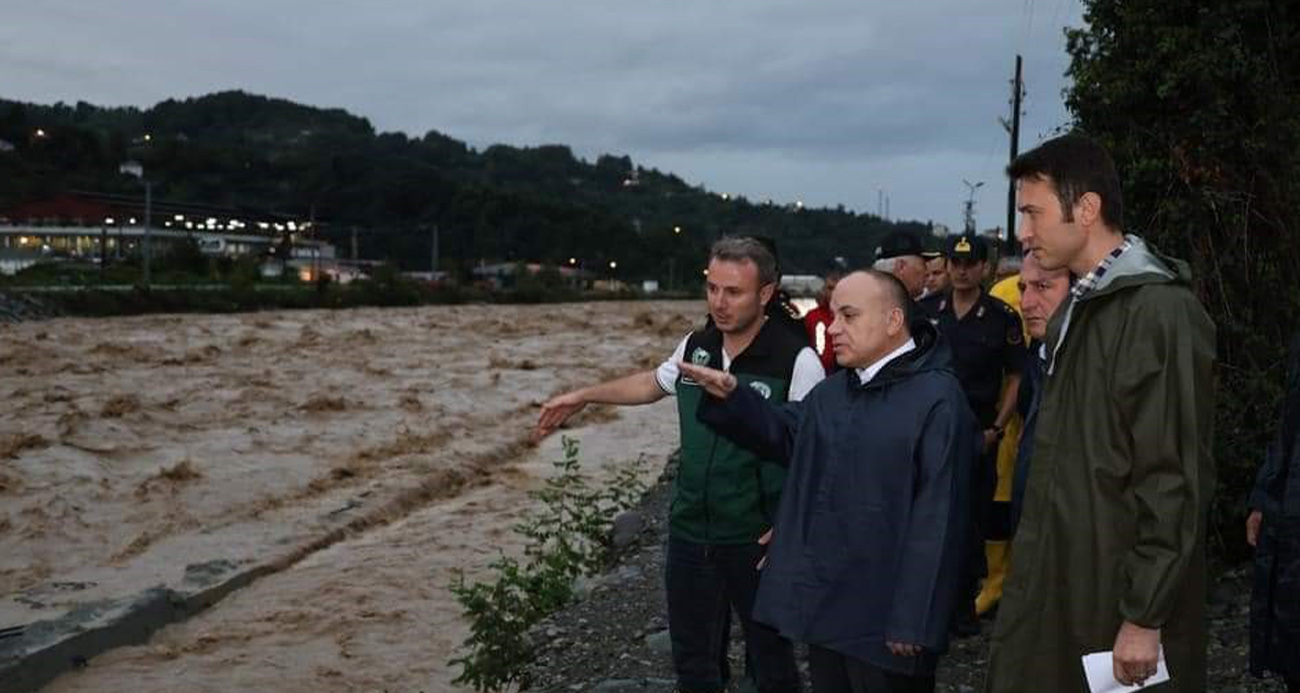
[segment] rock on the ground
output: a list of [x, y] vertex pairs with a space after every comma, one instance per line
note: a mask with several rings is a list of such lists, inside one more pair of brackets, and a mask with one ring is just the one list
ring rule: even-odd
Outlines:
[[612, 521], [611, 540], [615, 551], [621, 551], [635, 543], [645, 526], [645, 519], [643, 514], [636, 510], [630, 510], [620, 514]]

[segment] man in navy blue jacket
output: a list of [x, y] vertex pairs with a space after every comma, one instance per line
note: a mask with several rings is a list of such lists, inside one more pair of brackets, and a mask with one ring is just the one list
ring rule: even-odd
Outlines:
[[682, 372], [709, 394], [697, 412], [700, 419], [733, 440], [771, 459], [790, 460], [789, 475], [776, 518], [753, 616], [790, 638], [808, 644], [815, 692], [934, 691], [934, 667], [947, 646], [948, 629], [957, 596], [960, 563], [971, 540], [969, 478], [982, 446], [981, 432], [951, 365], [951, 356], [928, 320], [912, 318], [913, 305], [902, 283], [887, 273], [867, 269], [842, 278], [831, 300], [835, 317], [830, 329], [841, 370], [814, 388], [802, 402], [775, 407], [724, 372], [683, 363]]

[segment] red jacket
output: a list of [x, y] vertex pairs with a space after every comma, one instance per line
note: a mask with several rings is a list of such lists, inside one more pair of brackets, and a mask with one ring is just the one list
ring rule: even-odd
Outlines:
[[819, 304], [803, 317], [810, 344], [819, 357], [827, 374], [832, 373], [836, 368], [836, 363], [832, 338], [827, 330], [835, 318], [828, 305]]

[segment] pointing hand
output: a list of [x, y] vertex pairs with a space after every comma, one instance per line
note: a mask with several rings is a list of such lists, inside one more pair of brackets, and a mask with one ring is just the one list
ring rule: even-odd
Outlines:
[[546, 402], [542, 407], [541, 413], [532, 435], [532, 441], [535, 443], [549, 435], [570, 417], [585, 407], [587, 402], [575, 391], [557, 396]]
[[709, 395], [724, 400], [737, 386], [737, 379], [731, 374], [724, 371], [683, 362], [679, 364], [680, 371], [704, 388]]

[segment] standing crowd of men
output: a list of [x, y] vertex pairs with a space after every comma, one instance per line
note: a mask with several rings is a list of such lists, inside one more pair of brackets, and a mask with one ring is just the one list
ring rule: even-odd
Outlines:
[[[950, 238], [942, 254], [928, 254], [917, 237], [899, 233], [883, 239], [870, 268], [830, 273], [818, 303], [798, 330], [775, 304], [780, 270], [771, 244], [743, 236], [719, 240], [710, 251], [706, 284], [709, 319], [655, 369], [556, 396], [543, 406], [536, 433], [546, 436], [588, 403], [635, 405], [676, 397], [681, 437], [681, 463], [671, 501], [665, 575], [669, 629], [678, 688], [685, 693], [721, 692], [729, 680], [726, 652], [731, 613], [743, 627], [748, 672], [760, 693], [801, 690], [793, 643], [805, 643], [814, 692], [934, 691], [936, 667], [951, 638], [979, 631], [979, 614], [996, 611], [986, 692], [1089, 691], [1082, 657], [1106, 652], [1114, 681], [1127, 685], [1163, 681], [1160, 691], [1204, 691], [1206, 663], [1206, 524], [1215, 473], [1212, 458], [1215, 328], [1192, 291], [1189, 267], [1125, 231], [1118, 173], [1108, 152], [1087, 137], [1069, 133], [1016, 158], [1006, 170], [1016, 185], [1021, 250], [993, 291], [984, 289], [990, 258], [985, 240], [971, 234]], [[1260, 474], [1247, 531], [1271, 562], [1258, 615], [1270, 629], [1257, 640], [1256, 670], [1273, 669], [1300, 691], [1296, 575], [1298, 477], [1286, 474], [1300, 456], [1300, 377], [1296, 375], [1275, 451]]]

